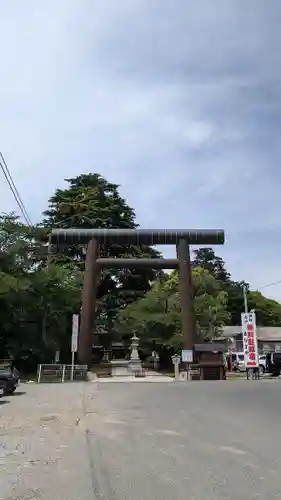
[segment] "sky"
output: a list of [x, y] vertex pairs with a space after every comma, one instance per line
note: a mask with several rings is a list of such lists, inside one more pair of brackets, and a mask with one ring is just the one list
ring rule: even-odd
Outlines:
[[[54, 189], [66, 186], [63, 179], [89, 172], [98, 172], [110, 181], [120, 184], [121, 193], [136, 210], [137, 222], [144, 228], [223, 228], [226, 232], [226, 245], [215, 249], [225, 260], [233, 279], [244, 279], [268, 296], [281, 300], [281, 286], [261, 287], [281, 279], [281, 170], [278, 165], [281, 158], [280, 126], [281, 122], [281, 72], [280, 59], [281, 37], [281, 1], [277, 0], [56, 0], [41, 3], [36, 0], [0, 0], [1, 23], [0, 38], [1, 80], [0, 105], [0, 147], [33, 222], [38, 222]], [[3, 176], [0, 185], [0, 212], [16, 211], [16, 205]], [[174, 248], [165, 248], [165, 256], [174, 256]]]

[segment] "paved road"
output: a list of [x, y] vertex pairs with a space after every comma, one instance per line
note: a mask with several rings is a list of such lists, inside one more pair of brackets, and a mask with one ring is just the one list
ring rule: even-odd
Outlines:
[[153, 384], [90, 384], [26, 386], [27, 394], [10, 398], [10, 403], [0, 406], [1, 427], [0, 432], [0, 498], [4, 500], [29, 500], [33, 499], [52, 500], [152, 500], [236, 500], [281, 499], [280, 478], [281, 472], [280, 435], [281, 395], [281, 380], [238, 381]]

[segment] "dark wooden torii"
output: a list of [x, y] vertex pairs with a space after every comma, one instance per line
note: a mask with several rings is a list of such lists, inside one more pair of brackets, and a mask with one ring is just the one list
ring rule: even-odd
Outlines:
[[[50, 236], [50, 244], [55, 245], [87, 245], [82, 301], [80, 328], [78, 346], [78, 362], [90, 366], [92, 353], [92, 337], [98, 281], [101, 268], [126, 268], [179, 269], [179, 277], [180, 299], [184, 345], [186, 349], [191, 349], [196, 342], [196, 327], [193, 300], [190, 255], [190, 245], [218, 245], [224, 243], [225, 236], [223, 230], [162, 230], [120, 229], [53, 229]], [[177, 259], [107, 258], [99, 258], [99, 246], [112, 244], [149, 245], [177, 245]]]

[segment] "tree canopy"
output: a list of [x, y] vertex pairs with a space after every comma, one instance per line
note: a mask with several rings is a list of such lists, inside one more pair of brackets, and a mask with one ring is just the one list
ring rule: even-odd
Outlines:
[[[133, 229], [138, 227], [135, 218], [135, 212], [119, 194], [119, 188], [117, 184], [110, 183], [97, 173], [91, 173], [65, 180], [70, 185], [65, 189], [57, 189], [49, 201], [49, 207], [44, 213], [43, 225], [48, 228], [58, 227], [65, 228], [124, 228]], [[118, 312], [119, 308], [136, 299], [143, 296], [150, 288], [150, 282], [156, 279], [159, 274], [152, 269], [144, 270], [125, 269], [113, 270], [108, 269], [102, 271], [97, 294], [99, 300], [98, 305], [98, 312], [103, 315], [103, 321], [107, 323], [106, 328], [111, 330], [113, 321]], [[100, 251], [101, 256], [108, 257], [158, 257], [159, 253], [155, 249], [146, 246], [122, 245], [101, 246]], [[77, 245], [54, 249], [54, 261], [60, 264], [67, 262], [75, 262], [83, 271], [85, 259], [85, 248]]]
[[26, 358], [32, 354], [40, 357], [43, 352], [49, 353], [60, 347], [69, 336], [68, 322], [73, 312], [79, 308], [82, 273], [69, 264], [65, 266], [45, 265], [46, 257], [46, 248], [40, 237], [40, 228], [32, 231], [21, 223], [15, 214], [0, 216], [0, 248], [1, 252], [0, 269], [0, 319], [1, 323], [0, 336], [0, 348], [1, 358], [5, 357]]
[[241, 313], [244, 309], [244, 303], [243, 288], [246, 287], [247, 292], [248, 306], [249, 310], [255, 309], [258, 324], [264, 326], [281, 326], [281, 304], [274, 300], [264, 297], [261, 292], [250, 290], [249, 284], [245, 281], [233, 281], [230, 274], [226, 269], [225, 263], [222, 258], [218, 257], [211, 248], [202, 248], [194, 251], [195, 257], [193, 261], [194, 265], [200, 266], [208, 271], [220, 284], [221, 289], [227, 293], [227, 310], [230, 316], [227, 324], [232, 325], [239, 325], [241, 321]]
[[[133, 229], [138, 227], [135, 218], [135, 212], [119, 194], [119, 186], [108, 182], [98, 174], [85, 174], [66, 180], [70, 186], [65, 189], [57, 189], [49, 201], [49, 207], [44, 213], [43, 225], [48, 228], [60, 227], [65, 228], [122, 228]], [[103, 272], [99, 293], [100, 297], [105, 296], [109, 293], [114, 294], [118, 288], [119, 301], [125, 297], [126, 303], [131, 294], [133, 299], [149, 290], [149, 283], [156, 278], [157, 274], [152, 270], [120, 270], [108, 270]], [[102, 246], [100, 250], [101, 256], [108, 257], [158, 257], [159, 253], [155, 249], [146, 246], [120, 245], [115, 244], [108, 246]], [[55, 249], [55, 261], [61, 263], [69, 261], [77, 263], [83, 269], [85, 258], [85, 248], [76, 246]], [[112, 278], [114, 273], [114, 281]]]
[[[134, 210], [119, 193], [119, 186], [109, 182], [98, 174], [81, 174], [73, 179], [68, 179], [66, 189], [57, 189], [50, 199], [42, 221], [34, 228], [26, 227], [15, 214], [1, 214], [0, 222], [0, 357], [14, 357], [20, 360], [31, 359], [51, 362], [57, 349], [67, 358], [70, 353], [71, 319], [73, 313], [79, 312], [86, 249], [79, 245], [53, 248], [52, 260], [47, 260], [47, 247], [48, 235], [52, 227], [138, 228]], [[176, 349], [182, 345], [178, 283], [179, 279], [177, 271], [167, 274], [153, 270], [121, 270], [105, 270], [101, 276], [98, 293], [97, 324], [109, 333], [104, 340], [108, 345], [114, 339], [129, 338], [135, 331], [141, 338], [142, 345], [150, 351], [153, 342]], [[194, 251], [192, 266], [194, 289], [194, 300], [197, 329], [203, 339], [219, 335], [223, 326], [240, 324], [240, 316], [243, 309], [243, 286], [247, 286], [249, 308], [256, 310], [258, 324], [266, 326], [279, 326], [281, 322], [281, 304], [265, 297], [258, 291], [252, 291], [247, 283], [233, 280], [223, 260], [210, 248], [202, 248]], [[101, 255], [116, 257], [157, 257], [161, 255], [155, 249], [147, 246], [138, 247], [131, 245], [109, 245], [101, 248]]]
[[[164, 279], [156, 281], [149, 292], [141, 299], [129, 305], [120, 311], [117, 322], [117, 329], [124, 334], [131, 335], [132, 331], [138, 332], [143, 342], [151, 346], [154, 339], [160, 344], [178, 347], [182, 345], [181, 321], [179, 291], [179, 276], [176, 270], [170, 275], [166, 275]], [[221, 332], [221, 327], [229, 320], [229, 315], [226, 308], [227, 296], [225, 292], [220, 289], [219, 284], [211, 274], [206, 270], [196, 266], [193, 271], [194, 301], [197, 329], [203, 341], [207, 337], [212, 338]]]

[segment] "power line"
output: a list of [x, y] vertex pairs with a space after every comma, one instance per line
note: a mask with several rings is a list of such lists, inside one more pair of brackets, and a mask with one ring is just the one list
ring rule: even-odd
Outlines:
[[279, 281], [272, 282], [266, 285], [259, 287], [258, 290], [266, 288], [274, 285], [281, 284], [281, 280], [277, 280]]
[[4, 158], [2, 153], [0, 151], [0, 167], [5, 177], [10, 189], [19, 208], [26, 223], [29, 227], [32, 227], [33, 225], [20, 195], [17, 189], [10, 171], [8, 166]]
[[32, 226], [32, 222], [29, 216], [22, 199], [17, 189], [10, 171], [8, 166], [4, 158], [2, 153], [0, 151], [0, 159], [1, 157], [0, 164], [1, 168], [4, 174], [10, 188], [17, 204], [18, 205], [23, 216], [27, 224], [27, 225]]

